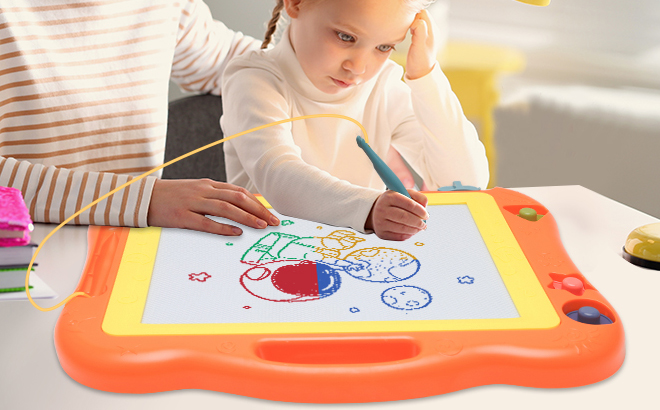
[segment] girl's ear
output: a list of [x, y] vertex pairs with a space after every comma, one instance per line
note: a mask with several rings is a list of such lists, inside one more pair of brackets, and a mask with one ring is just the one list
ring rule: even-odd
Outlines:
[[283, 0], [284, 6], [285, 9], [287, 14], [290, 18], [294, 19], [298, 17], [300, 11], [300, 7], [303, 1], [304, 0]]

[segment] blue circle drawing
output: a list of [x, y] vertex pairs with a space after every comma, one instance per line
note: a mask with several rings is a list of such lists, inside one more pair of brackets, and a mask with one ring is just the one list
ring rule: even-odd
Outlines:
[[360, 249], [348, 254], [342, 262], [344, 265], [344, 271], [355, 278], [370, 282], [379, 282], [383, 283], [396, 282], [408, 279], [417, 274], [421, 266], [420, 261], [412, 255], [406, 252], [397, 249], [377, 247]]
[[432, 301], [432, 295], [427, 291], [418, 287], [405, 285], [390, 288], [384, 291], [381, 295], [381, 299], [386, 305], [395, 309], [409, 311], [424, 308]]

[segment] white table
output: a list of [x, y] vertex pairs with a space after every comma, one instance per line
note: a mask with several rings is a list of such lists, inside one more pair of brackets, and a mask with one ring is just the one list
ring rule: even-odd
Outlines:
[[[626, 335], [626, 359], [621, 369], [609, 379], [593, 385], [567, 389], [542, 389], [500, 385], [484, 386], [433, 397], [389, 403], [334, 405], [310, 405], [273, 402], [209, 391], [191, 390], [139, 395], [115, 394], [90, 389], [72, 380], [60, 367], [53, 344], [53, 330], [61, 309], [45, 313], [37, 310], [26, 301], [0, 301], [0, 408], [9, 410], [20, 409], [155, 409], [162, 410], [188, 408], [243, 409], [319, 408], [364, 409], [553, 409], [602, 409], [647, 408], [658, 401], [657, 396], [660, 366], [660, 357], [657, 302], [660, 291], [660, 272], [641, 268], [630, 264], [621, 257], [621, 250], [627, 236], [637, 226], [660, 221], [580, 186], [559, 186], [515, 189], [541, 202], [556, 218], [564, 246], [581, 272], [612, 304], [622, 319]], [[74, 291], [83, 269], [86, 253], [87, 227], [66, 227], [54, 235], [43, 248], [37, 258], [37, 274], [60, 295], [60, 300]], [[37, 224], [33, 237], [35, 241], [41, 241], [56, 225]], [[53, 306], [56, 302], [51, 300], [40, 300], [40, 306]]]

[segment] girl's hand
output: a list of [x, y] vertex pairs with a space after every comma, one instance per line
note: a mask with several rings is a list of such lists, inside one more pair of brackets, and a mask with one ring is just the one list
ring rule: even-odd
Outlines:
[[158, 179], [154, 185], [148, 214], [148, 225], [161, 227], [182, 228], [221, 235], [232, 236], [242, 235], [242, 230], [235, 226], [219, 223], [209, 219], [205, 215], [224, 217], [244, 225], [259, 229], [265, 228], [269, 225], [279, 225], [279, 220], [264, 207], [255, 196], [245, 189], [231, 184], [214, 181], [209, 179], [191, 180], [168, 180]]
[[373, 206], [365, 224], [365, 229], [374, 231], [379, 238], [389, 240], [395, 240], [402, 241], [408, 239], [422, 230], [426, 229], [426, 225], [423, 220], [427, 220], [429, 216], [425, 209], [428, 200], [426, 196], [416, 191], [408, 189], [408, 193], [412, 196], [412, 200], [396, 192], [390, 190], [386, 191], [378, 197]]
[[412, 37], [407, 57], [406, 68], [406, 76], [410, 79], [416, 79], [424, 76], [431, 72], [436, 62], [437, 54], [437, 46], [434, 36], [434, 32], [435, 24], [428, 14], [426, 10], [422, 10], [416, 16], [410, 27]]

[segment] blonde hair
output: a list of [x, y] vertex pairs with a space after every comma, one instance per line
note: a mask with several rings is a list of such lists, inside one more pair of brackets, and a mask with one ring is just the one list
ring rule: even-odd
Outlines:
[[[265, 35], [260, 49], [265, 49], [269, 45], [276, 30], [281, 17], [284, 6], [283, 0], [278, 0], [273, 10], [271, 18], [268, 23]], [[402, 0], [409, 8], [415, 11], [420, 11], [430, 6], [435, 0]]]

